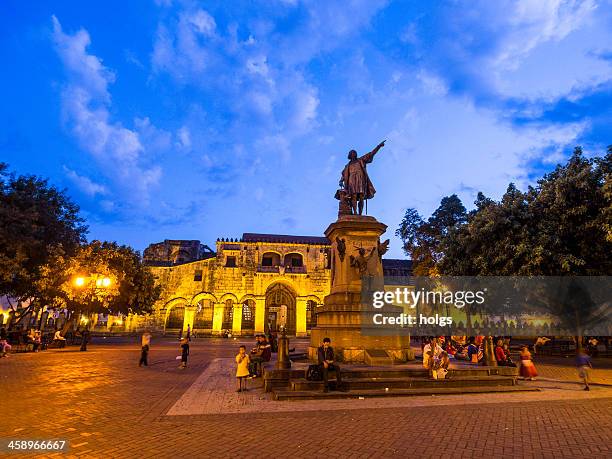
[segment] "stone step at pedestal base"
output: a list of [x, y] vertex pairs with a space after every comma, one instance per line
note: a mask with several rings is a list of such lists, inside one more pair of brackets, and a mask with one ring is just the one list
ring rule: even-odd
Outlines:
[[417, 396], [446, 395], [456, 395], [486, 393], [501, 393], [518, 392], [539, 391], [540, 389], [532, 387], [512, 385], [514, 386], [489, 386], [467, 387], [434, 387], [411, 389], [390, 389], [387, 391], [383, 389], [367, 390], [353, 390], [346, 392], [331, 391], [326, 393], [321, 391], [294, 391], [281, 389], [273, 391], [273, 400], [284, 401], [319, 400], [334, 399], [352, 399], [382, 397]]
[[[503, 386], [512, 386], [516, 385], [516, 378], [500, 376], [488, 376], [484, 377], [478, 376], [454, 377], [447, 379], [436, 380], [428, 378], [412, 378], [408, 377], [400, 378], [356, 378], [343, 376], [343, 387], [349, 390], [370, 390], [403, 389], [432, 388], [461, 388]], [[295, 391], [322, 391], [323, 387], [323, 381], [309, 381], [305, 379], [292, 379], [290, 383], [289, 389]], [[331, 377], [330, 382], [335, 382]]]

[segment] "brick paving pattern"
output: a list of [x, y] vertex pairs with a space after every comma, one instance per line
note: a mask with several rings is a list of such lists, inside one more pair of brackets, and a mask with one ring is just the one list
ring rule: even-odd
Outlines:
[[[226, 361], [235, 353], [236, 342], [211, 340], [194, 342], [189, 368], [178, 370], [178, 344], [153, 342], [149, 368], [138, 368], [138, 344], [92, 345], [90, 351], [83, 353], [74, 348], [16, 355], [0, 360], [0, 402], [4, 420], [0, 425], [0, 438], [48, 439], [63, 438], [70, 442], [70, 452], [47, 457], [250, 457], [261, 455], [285, 457], [520, 457], [612, 457], [612, 389], [600, 386], [585, 394], [578, 385], [542, 382], [543, 392], [532, 394], [481, 395], [370, 400], [337, 400], [333, 402], [276, 402], [259, 399], [254, 390], [252, 396], [261, 406], [272, 407], [239, 413], [197, 414], [168, 415], [181, 399], [194, 391], [208, 365]], [[231, 374], [225, 374], [225, 381], [231, 385]], [[8, 457], [23, 457], [27, 455], [12, 454]]]

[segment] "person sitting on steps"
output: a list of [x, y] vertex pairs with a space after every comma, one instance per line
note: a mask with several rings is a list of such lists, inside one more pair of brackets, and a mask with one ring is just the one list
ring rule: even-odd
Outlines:
[[318, 361], [323, 376], [324, 386], [324, 393], [329, 391], [328, 375], [330, 370], [336, 371], [336, 386], [338, 390], [344, 391], [343, 389], [341, 377], [341, 371], [339, 366], [334, 359], [334, 351], [331, 345], [331, 338], [325, 337], [322, 344], [318, 349]]

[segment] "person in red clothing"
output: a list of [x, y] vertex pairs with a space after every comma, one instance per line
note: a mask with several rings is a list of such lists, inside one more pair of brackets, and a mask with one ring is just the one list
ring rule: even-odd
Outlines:
[[504, 344], [502, 339], [498, 339], [494, 352], [495, 352], [495, 356], [498, 366], [507, 366], [516, 367], [516, 364], [510, 359], [509, 352], [504, 348]]
[[498, 366], [506, 366], [507, 364], [507, 357], [505, 351], [503, 347], [503, 341], [500, 339], [498, 339], [496, 344], [495, 351], [495, 356]]

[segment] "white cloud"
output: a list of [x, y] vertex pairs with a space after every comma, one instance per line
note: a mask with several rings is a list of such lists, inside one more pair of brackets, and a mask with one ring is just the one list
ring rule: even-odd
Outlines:
[[99, 194], [104, 195], [108, 193], [108, 191], [105, 186], [99, 184], [94, 182], [88, 177], [79, 175], [74, 171], [63, 165], [63, 169], [67, 177], [82, 191], [89, 196], [93, 197]]
[[201, 76], [208, 66], [208, 60], [210, 53], [207, 49], [207, 40], [214, 41], [216, 24], [211, 15], [202, 9], [182, 11], [179, 15], [178, 20], [170, 27], [160, 24], [157, 31], [152, 58], [152, 63], [155, 71], [165, 71], [169, 73], [179, 81], [189, 81], [195, 76]]
[[104, 66], [101, 60], [97, 57], [87, 53], [86, 49], [91, 43], [90, 37], [87, 31], [82, 29], [71, 36], [63, 33], [61, 25], [56, 17], [52, 15], [53, 29], [53, 35], [57, 51], [66, 69], [70, 73], [74, 83], [84, 88], [92, 95], [105, 101], [109, 101], [108, 84], [114, 82], [115, 76], [113, 72]]
[[192, 144], [190, 129], [183, 125], [177, 132], [177, 146], [184, 150], [191, 150]]
[[185, 16], [188, 23], [192, 25], [197, 33], [201, 34], [205, 36], [213, 36], [215, 31], [216, 25], [214, 18], [210, 14], [203, 10], [199, 9], [193, 14]]
[[592, 0], [524, 0], [519, 2], [511, 2], [508, 6], [510, 14], [504, 13], [503, 17], [509, 26], [501, 47], [495, 59], [495, 65], [508, 69], [516, 68], [520, 63], [520, 59], [537, 46], [550, 40], [558, 41], [563, 39], [573, 31], [583, 26], [596, 8], [596, 3]]
[[[111, 99], [108, 87], [115, 79], [114, 73], [105, 67], [100, 59], [94, 55], [88, 53], [87, 49], [91, 42], [88, 32], [82, 29], [72, 35], [64, 33], [58, 19], [53, 15], [53, 37], [58, 54], [64, 64], [69, 79], [62, 93], [62, 105], [65, 118], [81, 148], [91, 154], [97, 162], [99, 167], [115, 185], [124, 191], [126, 199], [135, 203], [147, 203], [150, 188], [158, 183], [161, 176], [161, 168], [157, 166], [143, 166], [146, 150], [138, 131], [126, 128], [119, 122], [112, 120], [109, 110]], [[145, 135], [152, 135], [156, 132], [148, 119], [135, 120], [135, 124]]]

